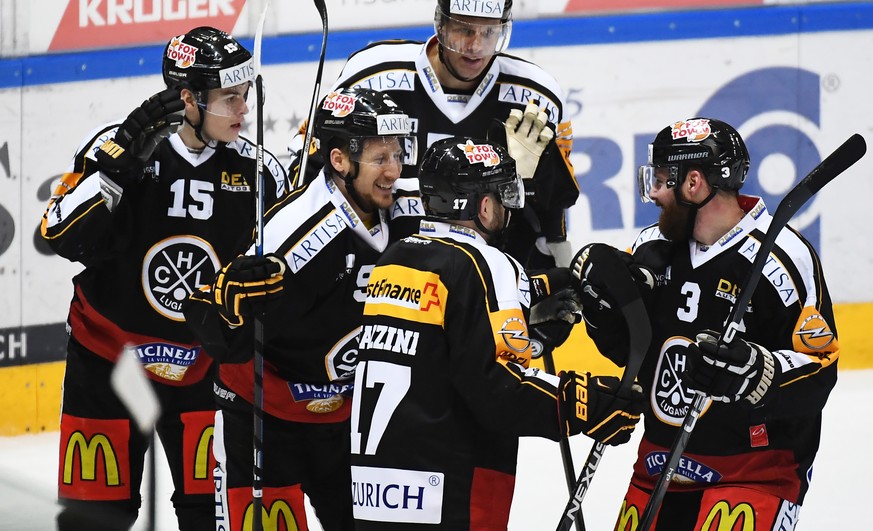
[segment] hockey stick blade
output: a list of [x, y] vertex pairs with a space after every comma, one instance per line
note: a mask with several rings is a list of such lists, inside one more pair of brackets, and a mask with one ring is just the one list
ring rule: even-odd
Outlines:
[[[610, 247], [594, 245], [589, 251], [600, 264], [604, 264], [614, 277], [609, 284], [611, 294], [618, 305], [628, 327], [629, 337], [628, 360], [623, 373], [618, 393], [624, 396], [629, 396], [631, 387], [634, 383], [643, 362], [651, 340], [651, 324], [637, 285], [624, 263]], [[569, 531], [574, 521], [582, 519], [581, 505], [606, 448], [606, 444], [595, 442], [582, 469], [557, 527], [557, 531]], [[626, 276], [619, 276], [619, 272], [628, 272]]]
[[314, 3], [319, 13], [322, 23], [322, 43], [320, 53], [319, 61], [316, 73], [316, 78], [308, 116], [307, 118], [303, 144], [301, 154], [301, 161], [298, 168], [298, 179], [303, 182], [308, 161], [314, 125], [314, 119], [319, 97], [328, 36], [328, 14], [326, 5], [324, 0], [314, 0]]
[[[861, 135], [855, 133], [817, 166], [790, 191], [778, 205], [766, 234], [758, 250], [753, 263], [740, 289], [740, 294], [729, 315], [724, 333], [720, 336], [719, 343], [728, 344], [734, 339], [740, 323], [760, 279], [765, 264], [780, 232], [807, 201], [827, 184], [857, 162], [866, 152], [866, 143]], [[697, 394], [691, 407], [685, 416], [680, 430], [673, 443], [664, 466], [643, 512], [638, 529], [642, 531], [649, 530], [662, 503], [669, 484], [675, 474], [682, 455], [687, 445], [697, 420], [702, 413], [708, 399], [704, 394]]]

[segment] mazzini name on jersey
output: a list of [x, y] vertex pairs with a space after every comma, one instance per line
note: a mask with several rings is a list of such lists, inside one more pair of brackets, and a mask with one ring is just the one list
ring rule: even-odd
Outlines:
[[417, 351], [417, 345], [419, 341], [419, 332], [415, 331], [407, 330], [385, 325], [365, 325], [363, 329], [360, 342], [360, 349], [377, 349], [414, 356]]

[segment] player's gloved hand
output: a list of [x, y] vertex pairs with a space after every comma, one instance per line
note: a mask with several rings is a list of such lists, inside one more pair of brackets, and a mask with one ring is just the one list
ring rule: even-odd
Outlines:
[[681, 377], [686, 386], [709, 395], [713, 400], [730, 403], [744, 399], [753, 405], [760, 403], [772, 386], [777, 375], [778, 367], [772, 354], [763, 346], [737, 339], [727, 345], [718, 345], [718, 334], [710, 330], [703, 330], [696, 335], [697, 344], [691, 343], [686, 350], [686, 368]]
[[573, 324], [581, 322], [581, 303], [574, 287], [575, 282], [569, 270], [564, 266], [529, 273], [529, 279], [531, 299], [531, 310], [528, 324], [537, 324], [552, 320], [561, 320]]
[[245, 317], [250, 316], [267, 301], [277, 299], [283, 291], [283, 280], [287, 265], [283, 258], [274, 254], [269, 254], [264, 256], [256, 256], [242, 255], [237, 257], [218, 272], [211, 291], [212, 302], [225, 322], [232, 328], [243, 325]]
[[582, 315], [582, 304], [578, 293], [576, 289], [568, 286], [542, 300], [531, 307], [530, 314], [529, 324], [535, 325], [549, 321], [564, 321], [570, 324], [575, 324], [581, 321]]
[[554, 131], [548, 126], [548, 116], [546, 112], [540, 109], [536, 102], [530, 100], [524, 110], [513, 109], [502, 126], [502, 131], [496, 126], [500, 125], [497, 119], [488, 134], [489, 139], [506, 145], [509, 155], [515, 160], [517, 173], [524, 179], [531, 179], [534, 175], [541, 156], [546, 147], [554, 137]]
[[167, 89], [152, 96], [131, 112], [117, 130], [114, 139], [108, 140], [101, 145], [95, 155], [99, 168], [113, 179], [121, 187], [140, 178], [143, 163], [149, 159], [157, 145], [165, 138], [178, 130], [182, 123], [185, 105], [178, 89]]
[[535, 359], [539, 358], [548, 350], [553, 350], [564, 343], [569, 337], [575, 324], [562, 320], [550, 320], [536, 324], [529, 324], [529, 334], [532, 341], [531, 358]]
[[628, 442], [635, 426], [640, 419], [645, 406], [645, 399], [641, 387], [636, 384], [632, 385], [628, 396], [619, 395], [620, 379], [610, 376], [593, 376], [589, 373], [579, 374], [571, 371], [560, 373], [559, 417], [562, 423], [562, 428], [568, 436], [581, 432], [602, 443], [615, 446]]
[[[570, 269], [577, 282], [585, 311], [617, 310], [617, 306], [609, 293], [610, 285], [619, 282], [634, 281], [641, 293], [650, 291], [656, 286], [656, 278], [654, 272], [647, 267], [635, 262], [630, 254], [602, 243], [593, 243], [585, 246], [574, 256]], [[614, 261], [605, 264], [602, 260], [603, 253], [610, 253], [618, 258], [626, 267], [626, 271], [617, 270], [613, 267]]]

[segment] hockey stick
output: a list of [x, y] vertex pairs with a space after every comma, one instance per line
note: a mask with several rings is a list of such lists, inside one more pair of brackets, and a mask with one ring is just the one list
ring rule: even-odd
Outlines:
[[[559, 440], [559, 443], [565, 476], [569, 493], [572, 496], [574, 492], [575, 484], [574, 480], [575, 472], [575, 467], [573, 461], [568, 438], [563, 433]], [[542, 355], [546, 372], [557, 375], [553, 355], [554, 346], [541, 339], [536, 339], [542, 344], [543, 348]], [[585, 525], [580, 512], [579, 517], [575, 520], [577, 531], [585, 531]], [[536, 328], [532, 326], [531, 331], [532, 335], [536, 333]]]
[[[613, 250], [594, 245], [589, 252], [596, 253], [596, 261], [606, 268], [609, 274], [616, 275], [609, 284], [611, 294], [618, 305], [627, 325], [629, 334], [629, 343], [628, 360], [622, 375], [618, 394], [624, 396], [628, 395], [642, 364], [651, 340], [651, 327], [647, 311], [633, 278], [617, 277], [618, 272], [627, 271], [627, 267]], [[570, 497], [556, 529], [560, 531], [569, 531], [574, 521], [582, 521], [581, 505], [606, 448], [605, 443], [595, 442], [581, 471], [571, 490]], [[576, 275], [581, 279], [584, 275], [579, 271]], [[574, 258], [573, 265], [578, 262]]]
[[[727, 320], [725, 329], [719, 340], [720, 346], [732, 343], [742, 319], [762, 274], [765, 264], [779, 234], [797, 212], [814, 194], [860, 159], [866, 153], [866, 143], [861, 135], [855, 133], [817, 166], [804, 178], [782, 199], [773, 215], [769, 228], [758, 249], [753, 263], [745, 278], [736, 301], [732, 308]], [[662, 503], [669, 484], [675, 474], [681, 457], [687, 445], [694, 427], [708, 400], [706, 395], [697, 393], [693, 403], [683, 420], [680, 430], [674, 441], [658, 480], [642, 514], [639, 530], [644, 531], [649, 530]]]
[[156, 523], [156, 485], [157, 479], [156, 468], [154, 427], [159, 416], [161, 409], [158, 398], [148, 379], [144, 368], [134, 348], [128, 345], [122, 351], [110, 376], [110, 384], [120, 401], [125, 405], [140, 431], [148, 440], [148, 473], [149, 485], [147, 493], [147, 510], [145, 527], [146, 531], [154, 531]]
[[328, 33], [328, 15], [325, 0], [314, 0], [315, 5], [319, 12], [322, 23], [322, 43], [314, 88], [307, 121], [302, 150], [301, 159], [298, 170], [298, 179], [300, 183], [305, 179], [305, 172], [309, 157], [310, 146], [312, 138], [314, 123], [314, 119], [319, 96], [325, 56]]
[[[254, 318], [253, 387], [253, 446], [252, 527], [253, 531], [263, 531], [262, 517], [263, 497], [262, 483], [263, 473], [263, 434], [264, 430], [263, 389], [264, 349], [264, 332], [263, 319], [259, 312], [255, 312]], [[257, 167], [255, 187], [256, 191], [256, 223], [255, 246], [256, 256], [263, 256], [265, 198], [264, 197], [264, 135], [263, 114], [264, 100], [263, 79], [261, 73], [261, 47], [265, 20], [270, 0], [266, 0], [257, 27], [254, 43], [255, 83], [257, 116], [256, 129], [256, 159]]]

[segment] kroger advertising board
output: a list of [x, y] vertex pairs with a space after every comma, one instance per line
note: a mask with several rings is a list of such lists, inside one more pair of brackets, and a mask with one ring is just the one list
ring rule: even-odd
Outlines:
[[[16, 56], [53, 51], [77, 50], [161, 43], [167, 35], [179, 34], [194, 26], [209, 25], [231, 32], [240, 37], [253, 35], [261, 12], [267, 0], [4, 0], [0, 5], [0, 18], [4, 23], [0, 38], [0, 56]], [[435, 0], [326, 0], [332, 30], [357, 29], [432, 23]], [[693, 8], [700, 6], [700, 0], [514, 0], [513, 17], [517, 20], [576, 14], [662, 9]], [[265, 27], [265, 35], [321, 31], [321, 23], [312, 0], [272, 1]], [[708, 0], [705, 4], [708, 8], [793, 3], [801, 4], [819, 0]], [[487, 5], [500, 3], [504, 0], [452, 0], [457, 3]]]
[[[595, 240], [626, 247], [642, 227], [656, 220], [656, 208], [640, 204], [635, 185], [636, 168], [645, 160], [647, 144], [658, 130], [676, 120], [701, 115], [717, 117], [736, 126], [747, 141], [753, 162], [744, 192], [763, 196], [773, 211], [781, 197], [825, 156], [855, 131], [873, 141], [873, 3], [857, 3], [566, 18], [516, 22], [510, 52], [531, 59], [555, 75], [565, 90], [575, 135], [573, 162], [583, 195], [570, 213], [570, 238], [576, 246]], [[64, 323], [71, 294], [70, 278], [82, 268], [50, 253], [38, 236], [37, 228], [54, 182], [65, 169], [81, 141], [96, 125], [123, 117], [141, 101], [162, 88], [159, 72], [161, 47], [0, 60], [0, 248], [0, 366], [64, 359]], [[803, 231], [822, 255], [832, 296], [837, 303], [873, 302], [873, 246], [866, 235], [871, 219], [873, 156], [868, 156], [821, 192], [796, 216], [793, 225]], [[276, 154], [283, 155], [292, 131], [308, 112], [321, 34], [266, 38], [263, 44], [266, 88], [265, 143]], [[331, 37], [322, 86], [331, 84], [348, 53], [387, 32], [342, 32]], [[429, 25], [392, 30], [394, 37], [427, 37]], [[251, 123], [246, 136], [255, 138]]]

